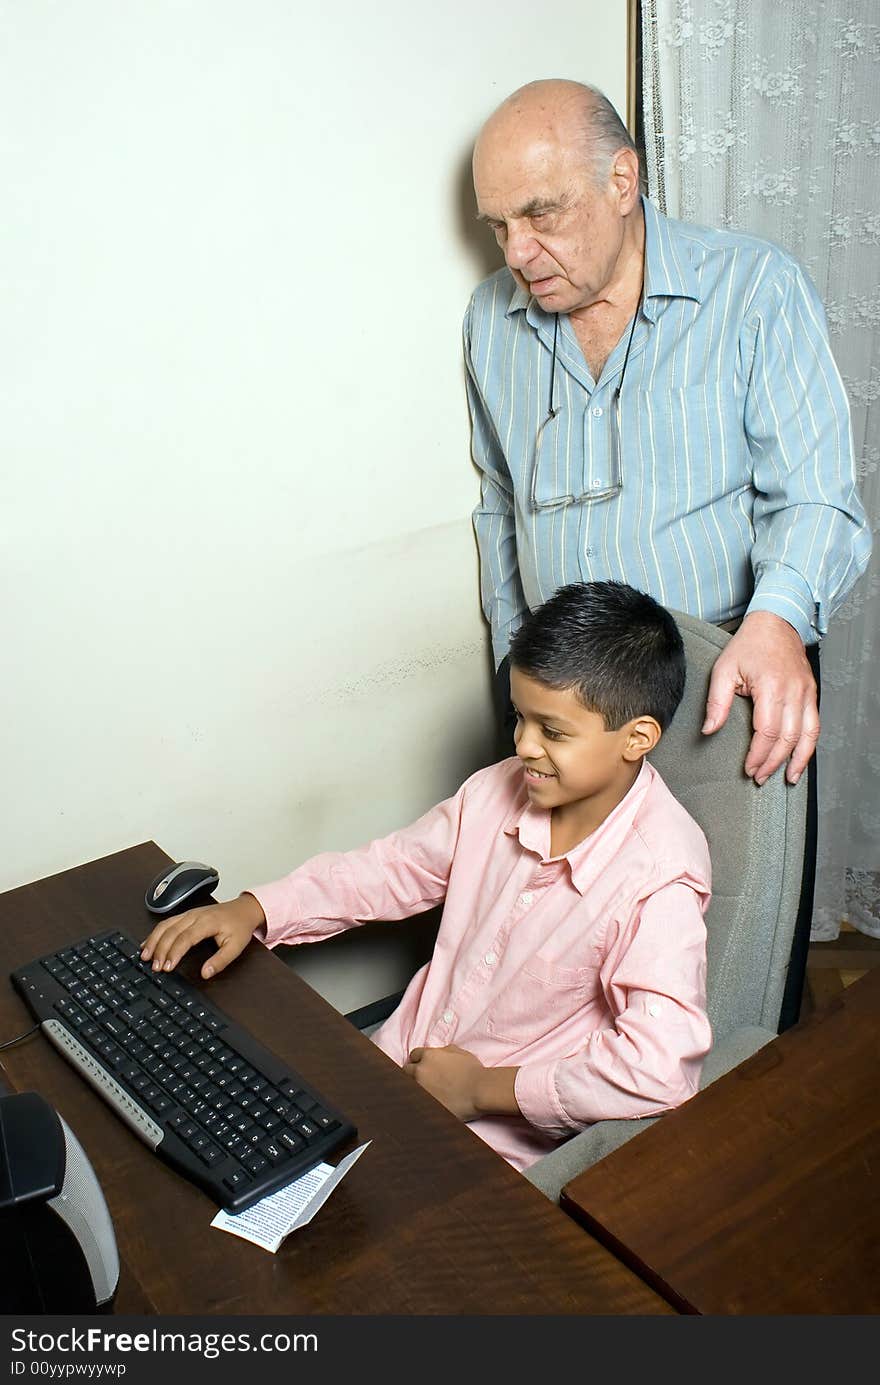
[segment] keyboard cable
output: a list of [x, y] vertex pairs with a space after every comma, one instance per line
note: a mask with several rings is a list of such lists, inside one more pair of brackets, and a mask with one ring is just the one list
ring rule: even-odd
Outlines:
[[35, 1032], [41, 1027], [39, 1022], [28, 1030], [13, 1039], [0, 1043], [0, 1052], [15, 1045]]

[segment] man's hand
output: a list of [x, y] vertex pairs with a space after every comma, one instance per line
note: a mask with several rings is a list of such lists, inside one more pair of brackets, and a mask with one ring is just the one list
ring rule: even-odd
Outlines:
[[250, 941], [254, 932], [266, 920], [262, 909], [254, 895], [242, 894], [239, 898], [222, 904], [193, 909], [158, 923], [141, 946], [141, 959], [153, 962], [153, 970], [172, 970], [194, 945], [211, 937], [218, 943], [218, 950], [202, 965], [201, 974], [204, 979], [209, 979], [240, 955]]
[[702, 733], [711, 734], [726, 722], [735, 694], [753, 699], [753, 735], [745, 763], [745, 772], [761, 785], [787, 759], [786, 779], [793, 784], [797, 782], [815, 750], [820, 730], [816, 685], [799, 635], [787, 621], [767, 611], [748, 614], [713, 666]]
[[519, 1109], [513, 1092], [517, 1068], [485, 1068], [475, 1056], [453, 1044], [442, 1048], [421, 1047], [412, 1050], [403, 1070], [455, 1115], [465, 1122], [486, 1114], [519, 1114]]

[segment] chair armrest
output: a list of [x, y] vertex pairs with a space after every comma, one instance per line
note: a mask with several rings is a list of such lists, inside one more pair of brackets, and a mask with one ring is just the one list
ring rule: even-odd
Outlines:
[[344, 1018], [348, 1020], [357, 1028], [362, 1031], [373, 1028], [390, 1016], [397, 1007], [405, 992], [402, 990], [394, 994], [382, 998], [345, 1014]]
[[523, 1171], [523, 1175], [552, 1200], [558, 1202], [562, 1187], [576, 1176], [656, 1121], [660, 1117], [647, 1117], [633, 1120], [623, 1119], [610, 1119], [597, 1122], [564, 1142]]
[[747, 1059], [777, 1036], [775, 1032], [758, 1026], [744, 1026], [721, 1038], [715, 1043], [704, 1061], [699, 1086], [703, 1089], [718, 1078]]
[[[631, 1120], [611, 1119], [597, 1122], [564, 1142], [524, 1171], [524, 1176], [554, 1201], [558, 1202], [562, 1186], [663, 1117], [658, 1116]], [[776, 1037], [772, 1031], [753, 1026], [737, 1030], [716, 1042], [704, 1062], [700, 1083], [701, 1089], [738, 1065]]]

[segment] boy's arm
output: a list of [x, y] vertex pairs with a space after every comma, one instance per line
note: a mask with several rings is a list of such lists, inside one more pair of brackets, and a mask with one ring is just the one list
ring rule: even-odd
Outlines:
[[265, 913], [265, 924], [255, 934], [271, 948], [278, 944], [317, 941], [370, 921], [402, 919], [440, 903], [445, 897], [459, 832], [466, 785], [453, 797], [442, 802], [408, 827], [353, 851], [320, 853], [282, 879], [249, 890]]
[[438, 1048], [415, 1048], [410, 1054], [403, 1070], [460, 1119], [469, 1121], [482, 1116], [520, 1113], [515, 1094], [517, 1067], [485, 1068], [473, 1054], [453, 1044]]
[[665, 886], [643, 901], [634, 919], [616, 924], [600, 977], [614, 1024], [586, 1035], [583, 1047], [571, 1056], [551, 1063], [522, 1065], [516, 1077], [515, 1094], [521, 1113], [531, 1124], [559, 1140], [598, 1120], [656, 1115], [687, 1100], [697, 1088], [703, 1058], [711, 1046], [712, 1035], [705, 1007], [705, 928], [703, 917], [709, 892], [697, 882], [678, 881]]
[[325, 853], [315, 857], [281, 880], [246, 891], [236, 900], [179, 914], [156, 925], [142, 945], [141, 958], [152, 962], [155, 971], [177, 966], [191, 947], [213, 936], [218, 948], [201, 969], [206, 980], [235, 960], [254, 936], [268, 946], [319, 940], [371, 920], [405, 918], [444, 900], [469, 782], [465, 782], [454, 797], [442, 802], [409, 827], [348, 853]]

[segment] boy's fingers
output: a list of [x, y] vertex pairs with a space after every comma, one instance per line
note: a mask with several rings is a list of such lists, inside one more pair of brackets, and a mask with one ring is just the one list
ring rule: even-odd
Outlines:
[[160, 970], [168, 958], [169, 951], [180, 934], [189, 928], [194, 920], [206, 911], [194, 910], [163, 921], [150, 934], [141, 952], [142, 959], [148, 961], [152, 960], [154, 970]]
[[141, 945], [141, 956], [144, 961], [150, 960], [157, 947], [170, 929], [178, 921], [175, 919], [166, 919], [153, 927], [147, 937]]
[[222, 927], [219, 920], [215, 920], [211, 917], [212, 911], [199, 912], [193, 914], [171, 938], [164, 952], [164, 970], [173, 970], [193, 946], [209, 937], [213, 937]]
[[201, 969], [201, 974], [204, 979], [209, 979], [218, 972], [223, 970], [243, 952], [249, 940], [232, 937], [227, 937], [221, 944], [215, 954], [204, 963]]

